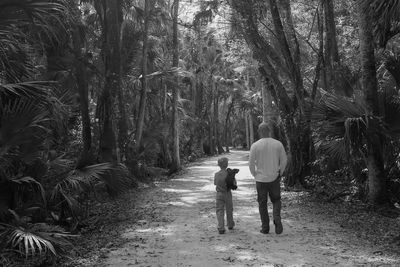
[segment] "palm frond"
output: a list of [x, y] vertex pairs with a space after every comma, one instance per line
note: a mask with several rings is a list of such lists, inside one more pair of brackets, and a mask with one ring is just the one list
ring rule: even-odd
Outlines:
[[15, 96], [31, 98], [44, 101], [48, 99], [50, 89], [54, 82], [44, 81], [30, 81], [32, 82], [27, 82], [8, 84], [0, 84], [0, 96], [9, 97], [15, 95]]
[[67, 2], [60, 0], [58, 2], [50, 2], [47, 0], [37, 0], [33, 1], [27, 0], [3, 0], [0, 4], [0, 27], [6, 27], [10, 25], [26, 26], [34, 24], [36, 27], [40, 27], [42, 31], [49, 35], [57, 36], [58, 32], [52, 30], [56, 30], [58, 28], [54, 28], [55, 24], [63, 25], [69, 20], [65, 20], [69, 14], [68, 6]]
[[76, 206], [75, 198], [71, 197], [71, 194], [78, 194], [92, 190], [95, 183], [100, 181], [105, 183], [111, 191], [117, 193], [122, 192], [128, 188], [129, 188], [129, 180], [127, 176], [126, 168], [122, 165], [114, 165], [110, 163], [102, 163], [81, 167], [73, 170], [68, 174], [66, 178], [59, 182], [54, 189], [51, 198], [53, 202], [58, 198], [64, 199], [72, 210], [72, 206]]
[[131, 187], [131, 179], [129, 176], [129, 171], [125, 165], [123, 164], [119, 164], [115, 166], [112, 169], [109, 174], [103, 175], [101, 176], [101, 180], [107, 185], [109, 190], [114, 194], [122, 193], [123, 192], [127, 190]]
[[359, 4], [363, 5], [365, 13], [370, 14], [374, 28], [374, 36], [380, 46], [384, 47], [390, 38], [400, 32], [400, 1], [396, 0], [388, 0], [384, 1], [378, 0], [361, 0]]
[[320, 140], [316, 142], [316, 148], [322, 153], [326, 155], [329, 155], [332, 159], [341, 160], [347, 159], [349, 155], [348, 146], [346, 141], [345, 138], [338, 138], [334, 139]]
[[[4, 0], [0, 2], [0, 38], [2, 45], [0, 48], [0, 70], [3, 79], [8, 82], [16, 82], [21, 81], [24, 76], [27, 77], [34, 71], [30, 59], [34, 53], [35, 49], [43, 49], [43, 45], [46, 43], [62, 42], [67, 31], [65, 25], [70, 21], [72, 21], [67, 4], [64, 0], [59, 0], [56, 2], [50, 2], [46, 0], [35, 0], [37, 1], [21, 0], [12, 1], [10, 0]], [[43, 42], [44, 37], [47, 41]]]
[[34, 147], [39, 147], [49, 131], [45, 124], [49, 121], [48, 112], [44, 106], [33, 100], [28, 100], [25, 98], [18, 98], [13, 101], [12, 100], [7, 103], [0, 103], [0, 131], [2, 138], [0, 145], [0, 158], [16, 147], [23, 148], [20, 146], [25, 146], [26, 148], [30, 148], [30, 151], [35, 152]]
[[26, 227], [9, 225], [7, 224], [0, 224], [0, 239], [5, 248], [18, 251], [19, 252], [26, 257], [41, 255], [50, 255], [55, 256], [58, 254], [56, 248], [57, 247], [61, 250], [66, 248], [70, 244], [67, 238], [75, 236], [65, 232], [62, 228], [42, 223], [27, 225]]
[[101, 180], [101, 176], [105, 174], [114, 168], [112, 164], [110, 163], [101, 163], [99, 164], [91, 165], [76, 169], [71, 173], [71, 177], [72, 176], [80, 177], [87, 180], [98, 179], [96, 180]]
[[[79, 218], [82, 210], [82, 206], [75, 196], [71, 194], [77, 194], [76, 192], [72, 192], [67, 188], [65, 188], [65, 184], [59, 183], [53, 189], [50, 197], [50, 201], [49, 201], [56, 210], [61, 210], [65, 217], [66, 213], [71, 216], [75, 219]], [[79, 187], [82, 185], [78, 184], [76, 185], [70, 185], [69, 184], [70, 188], [75, 187]], [[58, 216], [56, 220], [59, 220]]]
[[38, 191], [42, 198], [43, 203], [46, 203], [45, 191], [41, 183], [40, 183], [36, 180], [34, 178], [25, 176], [26, 177], [12, 177], [9, 181], [14, 184], [16, 184], [20, 186], [26, 186], [26, 185], [30, 186], [34, 189]]
[[366, 129], [365, 107], [362, 100], [351, 99], [322, 91], [322, 96], [318, 103], [315, 106], [311, 117], [316, 134], [316, 145], [322, 153], [326, 153], [331, 157], [338, 159], [343, 159], [348, 157], [351, 148], [352, 149], [359, 152], [363, 145]]

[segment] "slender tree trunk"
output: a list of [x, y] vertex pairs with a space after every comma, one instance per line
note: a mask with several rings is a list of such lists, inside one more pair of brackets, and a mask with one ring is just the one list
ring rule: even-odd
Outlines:
[[120, 38], [121, 16], [121, 2], [113, 0], [105, 0], [103, 3], [105, 18], [104, 22], [105, 48], [105, 82], [100, 104], [101, 108], [102, 120], [100, 142], [100, 157], [103, 162], [117, 162], [116, 139], [114, 120], [115, 116], [115, 98], [121, 89], [121, 77]]
[[82, 121], [82, 129], [83, 149], [82, 156], [86, 155], [90, 151], [91, 147], [92, 138], [91, 133], [91, 125], [89, 111], [88, 83], [87, 71], [86, 64], [86, 57], [82, 54], [81, 50], [84, 46], [83, 41], [80, 36], [77, 27], [73, 32], [73, 42], [75, 55], [77, 59], [75, 66], [75, 74], [77, 82], [79, 98], [80, 100], [80, 109]]
[[[200, 80], [198, 84], [196, 83], [198, 82], [196, 79], [195, 103], [194, 101], [195, 109], [195, 113], [198, 119], [202, 117], [202, 107], [204, 102], [204, 85]], [[196, 125], [196, 132], [195, 130], [196, 136], [196, 149], [201, 153], [199, 154], [203, 154], [207, 151], [204, 150], [204, 140], [206, 140], [206, 133], [207, 133], [205, 129], [199, 125]]]
[[[167, 134], [162, 133], [159, 140], [160, 147], [161, 153], [160, 166], [166, 168], [170, 168], [172, 160], [171, 157], [169, 146], [169, 135]], [[160, 82], [161, 91], [160, 94], [160, 115], [161, 121], [166, 122], [167, 120], [167, 85], [164, 79], [161, 79]], [[164, 124], [163, 127], [165, 127]]]
[[197, 99], [196, 101], [197, 91], [197, 83], [196, 74], [195, 76], [191, 78], [191, 96], [192, 106], [192, 110], [193, 114], [196, 114], [196, 107]]
[[220, 154], [224, 152], [224, 150], [221, 144], [221, 138], [219, 128], [220, 128], [219, 115], [219, 88], [217, 83], [215, 83], [215, 91], [216, 89], [214, 104], [214, 125], [215, 129], [214, 131], [216, 147], [217, 147], [217, 153]]
[[[175, 83], [173, 87], [172, 98], [172, 108], [173, 106], [172, 113], [172, 122], [173, 132], [172, 136], [173, 140], [173, 146], [172, 161], [171, 172], [176, 172], [181, 168], [179, 148], [179, 119], [178, 108], [179, 86], [179, 80], [178, 75], [175, 80]], [[179, 63], [179, 54], [178, 31], [178, 20], [179, 4], [179, 0], [174, 0], [173, 5], [173, 63], [173, 67], [178, 67]]]
[[[262, 81], [260, 83], [262, 96], [263, 110], [263, 121], [264, 123], [268, 123], [269, 122], [269, 118], [268, 113], [269, 109], [267, 93], [268, 93], [267, 88]], [[261, 81], [261, 78], [260, 79]]]
[[322, 0], [322, 2], [325, 26], [325, 49], [324, 58], [326, 73], [327, 82], [326, 80], [327, 86], [326, 90], [328, 91], [335, 92], [341, 94], [345, 94], [344, 90], [340, 84], [340, 77], [338, 77], [338, 72], [340, 68], [340, 62], [337, 42], [336, 27], [334, 17], [334, 5], [332, 0]]
[[167, 84], [166, 84], [164, 79], [161, 79], [161, 101], [160, 99], [161, 105], [161, 115], [164, 120], [166, 118], [167, 110]]
[[323, 12], [324, 16], [325, 34], [325, 47], [324, 56], [325, 70], [326, 86], [325, 90], [329, 92], [333, 92], [334, 80], [331, 55], [332, 47], [331, 37], [332, 33], [331, 23], [330, 19], [332, 18], [333, 14], [331, 14], [331, 12], [329, 2], [332, 0], [322, 0]]
[[368, 10], [368, 1], [358, 0], [359, 29], [360, 47], [360, 55], [362, 75], [361, 80], [362, 87], [366, 97], [366, 102], [368, 106], [368, 111], [367, 118], [368, 122], [367, 127], [367, 145], [368, 155], [367, 159], [368, 175], [368, 183], [369, 187], [368, 198], [369, 202], [373, 204], [380, 204], [388, 202], [386, 183], [384, 173], [384, 166], [382, 150], [381, 135], [377, 130], [379, 113], [378, 92], [378, 87], [376, 75], [376, 65], [374, 51], [374, 43], [372, 31], [372, 19], [365, 10]]
[[125, 106], [126, 101], [124, 97], [123, 91], [121, 86], [120, 89], [118, 93], [118, 109], [119, 113], [118, 126], [118, 138], [119, 152], [119, 157], [122, 161], [125, 157], [125, 146], [128, 140], [128, 121]]
[[224, 135], [226, 150], [226, 152], [229, 152], [229, 146], [228, 135], [228, 131], [229, 121], [230, 115], [234, 106], [234, 101], [233, 98], [230, 104], [229, 104], [225, 120]]
[[329, 43], [329, 50], [327, 46], [328, 53], [329, 51], [329, 56], [334, 64], [339, 64], [340, 61], [339, 56], [337, 40], [336, 28], [334, 16], [334, 5], [333, 0], [323, 0], [325, 1], [324, 6], [325, 22], [326, 32], [326, 43]]
[[254, 130], [253, 117], [251, 113], [249, 113], [249, 145], [251, 146], [254, 142]]
[[242, 112], [244, 113], [245, 122], [246, 132], [245, 130], [246, 136], [246, 141], [247, 149], [251, 148], [250, 147], [250, 141], [249, 126], [249, 121], [247, 111]]
[[209, 110], [208, 108], [209, 116], [209, 136], [210, 154], [212, 155], [216, 154], [215, 143], [216, 145], [215, 138], [215, 111], [215, 94], [216, 96], [215, 87], [215, 82], [213, 78], [213, 77], [212, 73], [209, 78], [209, 84], [211, 92], [210, 91], [211, 96], [209, 101]]
[[144, 21], [143, 41], [142, 58], [142, 74], [140, 100], [139, 107], [139, 111], [136, 129], [136, 136], [135, 134], [137, 148], [141, 147], [142, 140], [142, 136], [144, 128], [144, 122], [146, 109], [148, 81], [147, 76], [147, 69], [148, 47], [148, 41], [149, 25], [151, 4], [152, 0], [145, 0]]

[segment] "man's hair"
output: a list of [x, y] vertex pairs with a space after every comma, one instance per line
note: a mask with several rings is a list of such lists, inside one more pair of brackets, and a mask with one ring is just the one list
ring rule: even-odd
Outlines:
[[258, 127], [258, 131], [261, 136], [261, 137], [265, 137], [269, 136], [270, 132], [270, 128], [268, 124], [264, 122], [262, 122]]
[[224, 157], [220, 158], [219, 158], [217, 162], [218, 162], [218, 166], [222, 168], [226, 168], [228, 165], [228, 158]]

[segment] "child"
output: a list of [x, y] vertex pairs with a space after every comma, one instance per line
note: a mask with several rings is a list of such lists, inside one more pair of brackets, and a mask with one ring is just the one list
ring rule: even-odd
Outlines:
[[225, 210], [226, 209], [227, 222], [229, 230], [232, 230], [235, 224], [233, 220], [233, 211], [232, 194], [230, 189], [227, 189], [226, 179], [227, 175], [228, 159], [229, 158], [223, 157], [218, 159], [218, 166], [220, 167], [220, 171], [216, 172], [214, 178], [214, 185], [216, 185], [216, 212], [218, 224], [218, 228], [219, 234], [225, 234], [225, 226], [224, 222]]

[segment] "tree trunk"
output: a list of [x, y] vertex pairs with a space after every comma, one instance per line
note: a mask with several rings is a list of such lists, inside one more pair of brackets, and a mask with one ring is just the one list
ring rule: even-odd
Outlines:
[[329, 92], [333, 92], [334, 90], [334, 85], [332, 61], [331, 53], [332, 49], [332, 45], [333, 45], [331, 41], [332, 35], [331, 37], [332, 33], [331, 23], [330, 19], [333, 19], [333, 14], [330, 13], [334, 10], [330, 10], [331, 5], [328, 3], [332, 1], [330, 0], [322, 0], [322, 4], [324, 17], [325, 33], [325, 39], [324, 44], [325, 42], [324, 60], [325, 66], [324, 64], [325, 70], [325, 90]]
[[324, 61], [325, 63], [327, 91], [335, 92], [342, 95], [346, 93], [340, 84], [341, 80], [339, 76], [340, 66], [340, 61], [339, 57], [337, 41], [336, 28], [334, 17], [334, 5], [332, 0], [322, 0], [322, 2], [325, 26], [325, 44]]
[[[260, 62], [262, 75], [271, 82], [274, 86], [270, 88], [278, 106], [282, 120], [286, 139], [281, 141], [287, 144], [287, 149], [289, 156], [289, 164], [288, 169], [285, 174], [286, 178], [285, 181], [288, 185], [301, 184], [305, 181], [303, 175], [308, 172], [304, 169], [309, 165], [308, 157], [305, 157], [304, 151], [309, 152], [311, 143], [309, 142], [301, 143], [308, 133], [304, 133], [305, 119], [305, 93], [302, 76], [300, 71], [301, 67], [299, 48], [291, 16], [290, 7], [290, 2], [286, 0], [283, 5], [286, 10], [286, 18], [284, 21], [287, 23], [288, 33], [285, 33], [276, 0], [268, 0], [274, 27], [274, 32], [273, 36], [277, 39], [279, 46], [279, 51], [268, 43], [276, 40], [267, 40], [259, 33], [257, 19], [253, 17], [254, 12], [252, 2], [241, 0], [231, 0], [232, 7], [243, 17], [243, 34], [252, 51], [255, 58]], [[295, 98], [291, 98], [280, 80], [283, 75], [287, 75], [290, 78]]]
[[[273, 129], [274, 125], [273, 121], [274, 122], [272, 106], [272, 97], [270, 91], [268, 88], [269, 85], [264, 83], [260, 76], [261, 87], [263, 103], [263, 122], [267, 123], [269, 126], [272, 131]], [[271, 137], [274, 137], [272, 134]]]
[[118, 92], [118, 111], [119, 115], [118, 124], [118, 132], [119, 158], [124, 161], [125, 155], [125, 148], [126, 144], [128, 141], [128, 121], [125, 106], [126, 100], [125, 102], [124, 93], [121, 86]]
[[104, 19], [105, 51], [105, 82], [103, 92], [101, 98], [101, 127], [102, 129], [100, 139], [100, 157], [102, 162], [113, 162], [117, 161], [116, 141], [114, 120], [115, 116], [114, 102], [116, 96], [121, 89], [120, 39], [121, 17], [121, 2], [119, 1], [107, 0], [103, 2], [104, 14], [106, 14]]
[[334, 16], [334, 5], [333, 0], [323, 0], [325, 1], [324, 8], [325, 19], [326, 35], [326, 43], [329, 43], [329, 50], [327, 46], [327, 48], [328, 52], [333, 64], [339, 64], [340, 61], [339, 56], [337, 40], [336, 28]]
[[214, 118], [215, 124], [214, 122], [215, 130], [214, 129], [216, 144], [218, 154], [222, 154], [224, 151], [223, 147], [221, 144], [220, 128], [219, 115], [219, 90], [218, 85], [219, 84], [215, 83], [215, 90], [216, 90], [214, 106]]
[[234, 100], [232, 97], [232, 100], [228, 107], [228, 108], [225, 120], [224, 135], [225, 144], [226, 148], [226, 152], [229, 152], [228, 132], [229, 121], [230, 115], [234, 106]]
[[305, 105], [304, 100], [304, 95], [305, 91], [303, 85], [303, 80], [301, 76], [301, 72], [300, 51], [291, 15], [291, 9], [290, 2], [287, 0], [284, 1], [287, 16], [286, 21], [287, 25], [289, 29], [288, 32], [289, 40], [291, 40], [292, 47], [292, 51], [291, 51], [288, 39], [286, 36], [282, 22], [280, 13], [277, 5], [276, 0], [269, 0], [271, 13], [273, 21], [274, 27], [275, 32], [280, 45], [280, 49], [285, 59], [286, 64], [289, 71], [289, 75], [294, 87], [294, 91], [300, 112], [300, 113], [304, 113], [304, 109]]
[[[172, 165], [170, 171], [175, 172], [181, 168], [179, 148], [179, 119], [178, 108], [179, 86], [179, 79], [177, 75], [173, 86], [172, 97], [172, 122], [173, 132], [172, 136], [173, 142]], [[173, 67], [178, 67], [179, 63], [179, 54], [178, 31], [178, 18], [179, 4], [179, 0], [174, 0], [173, 5], [173, 63]]]
[[162, 117], [164, 121], [165, 120], [167, 113], [167, 84], [166, 84], [164, 79], [162, 77], [161, 82], [161, 100], [160, 98], [161, 106], [161, 119]]
[[208, 102], [208, 106], [209, 106], [208, 110], [209, 118], [209, 138], [210, 154], [212, 155], [216, 154], [215, 143], [215, 131], [214, 133], [215, 127], [215, 118], [214, 114], [215, 106], [215, 82], [213, 78], [212, 73], [209, 78], [210, 94], [211, 96]]
[[368, 122], [367, 127], [367, 145], [368, 155], [367, 159], [369, 192], [368, 193], [368, 199], [371, 204], [381, 204], [388, 202], [386, 182], [385, 180], [381, 138], [381, 134], [377, 131], [379, 111], [378, 96], [378, 87], [376, 75], [376, 65], [374, 51], [374, 43], [372, 31], [372, 19], [366, 11], [368, 7], [368, 2], [360, 0], [356, 3], [358, 4], [359, 26], [360, 50], [361, 69], [362, 71], [361, 82], [363, 90], [365, 94], [368, 111], [367, 118]]
[[247, 147], [245, 148], [249, 149], [250, 147], [249, 125], [249, 121], [247, 111], [242, 112], [244, 113], [245, 122], [246, 134], [246, 145]]
[[[198, 84], [197, 83], [197, 79], [195, 80], [196, 84], [194, 93], [195, 95], [194, 102], [195, 114], [197, 118], [201, 118], [202, 116], [202, 109], [203, 103], [204, 85], [200, 80]], [[197, 124], [195, 128], [196, 145], [195, 150], [197, 151], [202, 155], [206, 152], [204, 149], [204, 142], [206, 135], [206, 130], [201, 125]]]
[[82, 121], [82, 133], [83, 147], [82, 156], [84, 157], [91, 149], [92, 136], [91, 135], [91, 125], [89, 111], [88, 83], [87, 71], [86, 64], [86, 58], [81, 51], [84, 46], [83, 40], [79, 34], [78, 28], [75, 28], [72, 34], [73, 36], [73, 42], [75, 57], [76, 55], [75, 74], [76, 78], [80, 103], [80, 109]]
[[[268, 114], [269, 110], [269, 106], [267, 92], [267, 88], [262, 81], [260, 83], [262, 96], [263, 110], [263, 121], [264, 123], [268, 123], [269, 122], [269, 118]], [[261, 81], [261, 78], [260, 79]]]
[[253, 117], [251, 113], [249, 113], [249, 149], [250, 147], [254, 142], [254, 130]]
[[146, 109], [148, 81], [147, 76], [147, 69], [148, 47], [148, 40], [149, 26], [150, 14], [151, 4], [152, 0], [145, 0], [144, 21], [143, 41], [142, 56], [142, 73], [141, 86], [142, 84], [140, 96], [139, 111], [136, 128], [136, 134], [135, 136], [137, 149], [141, 146], [142, 140], [142, 136], [144, 128], [144, 122]]

